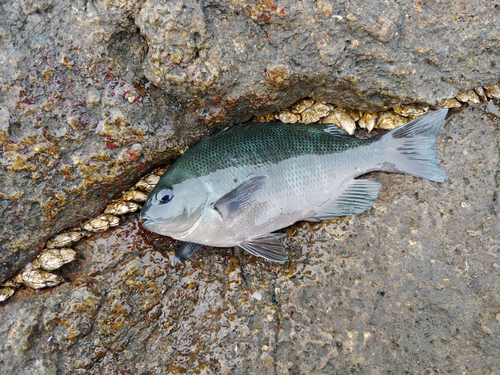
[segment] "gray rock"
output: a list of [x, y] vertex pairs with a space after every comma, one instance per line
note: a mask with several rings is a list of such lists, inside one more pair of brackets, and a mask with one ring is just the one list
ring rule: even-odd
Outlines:
[[2, 146], [0, 184], [0, 213], [3, 226], [0, 235], [0, 281], [12, 275], [35, 256], [37, 249], [56, 233], [97, 215], [112, 198], [143, 175], [216, 129], [258, 115], [288, 107], [297, 100], [308, 96], [347, 107], [374, 110], [397, 104], [416, 102], [429, 105], [454, 96], [458, 91], [495, 83], [498, 79], [498, 29], [491, 26], [500, 23], [500, 9], [487, 0], [467, 2], [459, 7], [452, 0], [435, 3], [403, 1], [397, 3], [368, 1], [299, 3], [292, 1], [279, 2], [208, 1], [160, 2], [84, 1], [60, 2], [53, 0], [30, 2], [12, 0], [0, 3], [0, 89], [0, 142]]
[[20, 291], [1, 307], [0, 332], [0, 354], [3, 371], [11, 373], [28, 364], [41, 373], [88, 374], [178, 374], [328, 374], [361, 373], [365, 374], [408, 373], [497, 374], [500, 367], [500, 350], [497, 344], [500, 332], [499, 205], [499, 119], [494, 113], [495, 103], [454, 114], [445, 124], [437, 142], [437, 154], [449, 177], [443, 184], [398, 174], [373, 173], [367, 177], [382, 182], [383, 188], [374, 208], [359, 216], [315, 224], [299, 223], [285, 231], [289, 234], [285, 241], [291, 261], [282, 265], [271, 263], [234, 249], [202, 249], [183, 265], [170, 266], [176, 244], [167, 239], [142, 230], [134, 213], [125, 225], [97, 235], [77, 244], [78, 259], [63, 270], [63, 276], [70, 281], [52, 290], [34, 292], [30, 290]]

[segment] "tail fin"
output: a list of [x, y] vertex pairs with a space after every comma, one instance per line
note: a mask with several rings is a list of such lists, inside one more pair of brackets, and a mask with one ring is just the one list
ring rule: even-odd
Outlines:
[[380, 135], [380, 144], [386, 151], [385, 155], [389, 158], [387, 165], [391, 165], [383, 169], [388, 171], [402, 173], [441, 182], [447, 178], [446, 174], [439, 164], [434, 148], [437, 136], [443, 123], [448, 110], [446, 109], [440, 109], [410, 122], [402, 126]]

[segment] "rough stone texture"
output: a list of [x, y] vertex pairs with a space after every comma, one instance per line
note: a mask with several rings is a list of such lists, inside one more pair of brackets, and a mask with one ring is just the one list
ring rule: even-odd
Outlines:
[[61, 272], [68, 281], [55, 289], [42, 291], [22, 290], [0, 307], [0, 367], [4, 373], [91, 374], [346, 374], [500, 374], [500, 229], [498, 193], [500, 185], [499, 109], [494, 103], [450, 116], [437, 141], [437, 154], [449, 178], [444, 184], [402, 175], [374, 173], [367, 177], [382, 182], [383, 188], [374, 208], [359, 216], [315, 224], [300, 223], [288, 229], [285, 241], [291, 261], [282, 265], [271, 263], [234, 249], [203, 249], [183, 266], [171, 267], [175, 245], [167, 238], [154, 235], [138, 227], [135, 213], [124, 226], [80, 241], [76, 247], [79, 258]]
[[462, 2], [451, 0], [436, 2], [354, 0], [349, 2], [241, 1], [78, 1], [44, 0], [27, 2], [13, 0], [0, 3], [0, 147], [0, 212], [3, 225], [0, 235], [0, 281], [12, 275], [42, 247], [46, 240], [61, 230], [96, 216], [110, 199], [140, 176], [172, 157], [216, 128], [288, 107], [297, 100], [308, 96], [350, 108], [373, 110], [413, 102], [431, 105], [462, 90], [499, 82], [499, 36], [500, 8], [489, 0]]

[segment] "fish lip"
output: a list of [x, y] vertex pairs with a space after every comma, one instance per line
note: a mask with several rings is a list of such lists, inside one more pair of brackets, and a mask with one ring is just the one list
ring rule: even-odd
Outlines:
[[153, 224], [157, 222], [157, 220], [151, 217], [150, 217], [146, 214], [141, 214], [140, 217], [141, 222], [142, 220], [142, 225], [143, 227], [147, 227], [148, 225]]

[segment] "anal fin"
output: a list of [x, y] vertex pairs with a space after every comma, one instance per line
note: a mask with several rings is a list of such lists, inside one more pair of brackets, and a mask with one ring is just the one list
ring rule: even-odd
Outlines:
[[288, 260], [285, 250], [282, 245], [279, 239], [287, 235], [286, 234], [278, 233], [269, 233], [240, 243], [237, 245], [253, 255], [267, 259], [271, 261], [283, 263]]
[[360, 214], [367, 210], [373, 206], [380, 192], [381, 184], [375, 181], [369, 180], [360, 179], [356, 180], [353, 180], [341, 194], [341, 195], [334, 200], [327, 202], [324, 206], [320, 207], [316, 214], [305, 221], [317, 222], [334, 218], [340, 216], [351, 216]]

